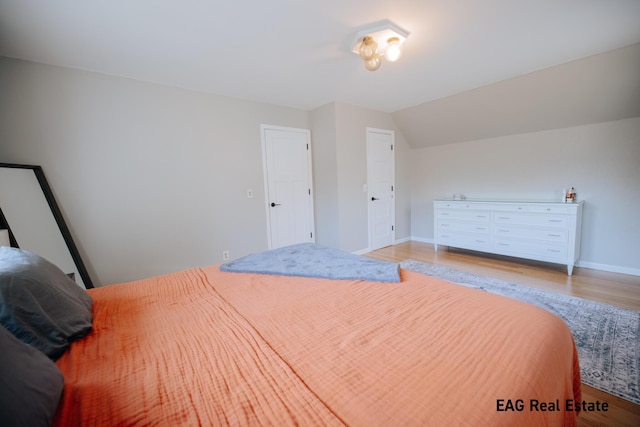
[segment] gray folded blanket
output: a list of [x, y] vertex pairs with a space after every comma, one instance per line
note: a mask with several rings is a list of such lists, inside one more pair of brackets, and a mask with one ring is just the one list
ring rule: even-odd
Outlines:
[[325, 247], [312, 243], [302, 243], [248, 255], [220, 266], [220, 271], [266, 274], [334, 279], [339, 280], [361, 280], [383, 282], [400, 282], [399, 264], [380, 261], [348, 253], [337, 249]]

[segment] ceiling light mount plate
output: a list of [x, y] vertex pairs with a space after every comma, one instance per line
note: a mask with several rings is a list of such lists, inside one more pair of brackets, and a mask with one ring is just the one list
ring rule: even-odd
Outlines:
[[396, 38], [401, 46], [410, 33], [398, 25], [388, 20], [383, 20], [361, 28], [356, 34], [352, 44], [352, 52], [359, 55], [360, 53], [360, 47], [365, 37], [370, 36], [378, 45], [379, 52], [384, 56], [389, 39]]

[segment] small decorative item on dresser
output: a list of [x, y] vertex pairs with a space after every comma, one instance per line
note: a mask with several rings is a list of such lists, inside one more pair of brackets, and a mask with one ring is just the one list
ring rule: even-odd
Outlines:
[[568, 203], [572, 203], [576, 202], [577, 197], [577, 194], [574, 187], [570, 187], [572, 188], [567, 192], [566, 197], [566, 202]]
[[462, 194], [453, 194], [453, 200], [464, 200], [465, 198], [466, 197]]

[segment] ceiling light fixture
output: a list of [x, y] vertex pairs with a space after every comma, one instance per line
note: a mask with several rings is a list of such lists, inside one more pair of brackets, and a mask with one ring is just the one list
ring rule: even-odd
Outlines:
[[360, 56], [364, 61], [365, 68], [370, 71], [374, 71], [381, 67], [383, 56], [388, 62], [393, 62], [397, 61], [401, 53], [401, 46], [410, 33], [388, 20], [386, 20], [362, 29], [357, 33], [352, 46], [352, 51]]

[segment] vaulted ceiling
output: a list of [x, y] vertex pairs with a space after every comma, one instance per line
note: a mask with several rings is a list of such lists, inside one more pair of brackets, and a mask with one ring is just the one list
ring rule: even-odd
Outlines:
[[[0, 0], [0, 55], [20, 59], [97, 72], [242, 99], [310, 110], [331, 102], [341, 102], [391, 113], [411, 145], [419, 147], [552, 127], [560, 127], [640, 115], [640, 56], [636, 44], [640, 42], [640, 1], [636, 0], [457, 0], [453, 1], [431, 0], [325, 0], [317, 3], [298, 0], [117, 0], [94, 2], [71, 0]], [[388, 19], [410, 31], [401, 59], [395, 63], [384, 63], [377, 72], [365, 71], [361, 59], [350, 50], [356, 32], [365, 25]], [[583, 111], [585, 104], [601, 102], [600, 108]]]

